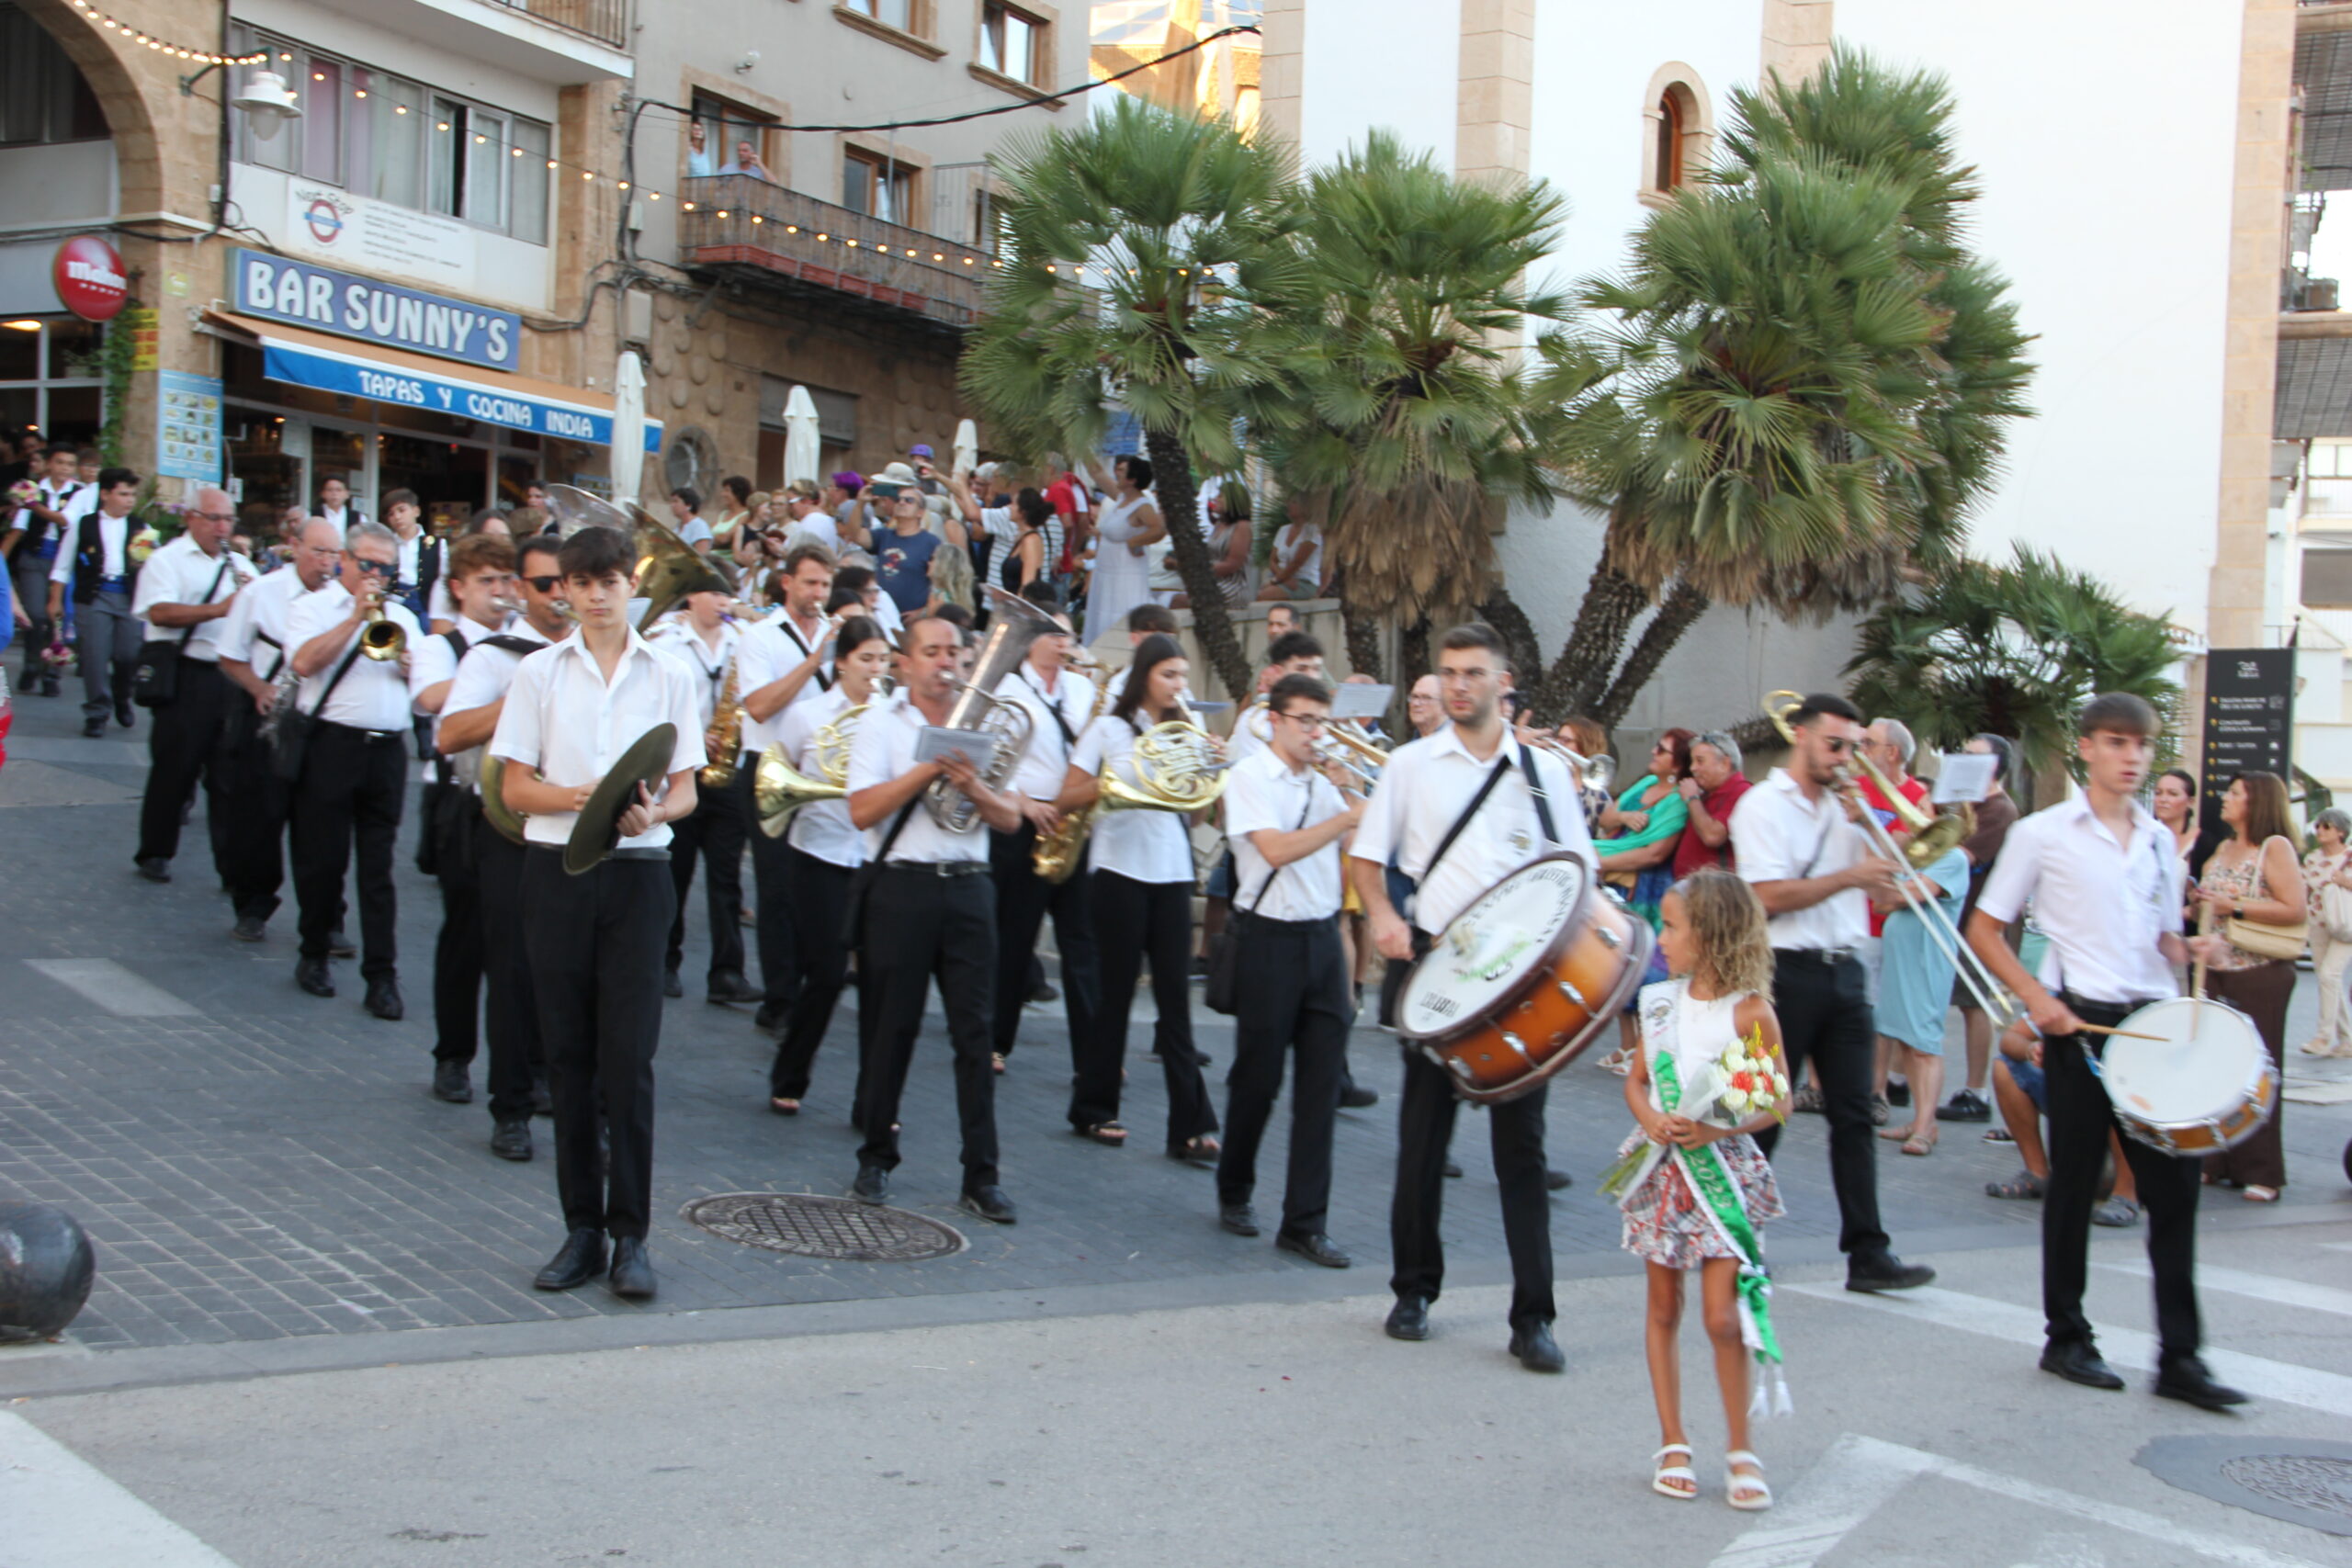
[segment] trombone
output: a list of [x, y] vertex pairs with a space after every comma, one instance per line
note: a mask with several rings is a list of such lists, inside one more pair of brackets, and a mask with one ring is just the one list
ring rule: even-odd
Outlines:
[[[1903, 795], [1868, 757], [1857, 750], [1854, 761], [1911, 832], [1909, 844], [1898, 844], [1888, 828], [1865, 806], [1861, 823], [1875, 852], [1905, 871], [1895, 881], [1896, 889], [1943, 956], [1951, 961], [1962, 982], [1994, 1023], [1996, 1036], [2019, 1016], [2016, 1006], [1972, 948], [1933, 892], [1915, 890], [1912, 874], [1943, 858], [1973, 830], [1973, 810], [1963, 804], [1957, 811], [1927, 812]], [[1787, 716], [1804, 704], [1802, 694], [1782, 690], [1768, 694], [1763, 710], [1785, 741], [1795, 745], [1795, 734]], [[1854, 787], [1853, 770], [1840, 767], [1835, 787], [1841, 795]]]

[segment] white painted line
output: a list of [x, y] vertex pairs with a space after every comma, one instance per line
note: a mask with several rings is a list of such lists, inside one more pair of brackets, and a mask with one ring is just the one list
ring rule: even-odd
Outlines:
[[198, 1015], [198, 1009], [147, 981], [117, 962], [101, 959], [26, 959], [27, 965], [119, 1017], [142, 1018]]
[[[2040, 1348], [2045, 1340], [2043, 1315], [2040, 1311], [1932, 1286], [1885, 1295], [1846, 1292], [1840, 1285], [1789, 1284], [1779, 1289]], [[2256, 1398], [2291, 1404], [2352, 1420], [2352, 1377], [2208, 1347], [2201, 1357], [2217, 1380], [2239, 1387]], [[2153, 1334], [2097, 1324], [2094, 1327], [2102, 1357], [2116, 1367], [2150, 1371], [2156, 1364], [2156, 1344]]]
[[1843, 1435], [1778, 1505], [1769, 1521], [1746, 1531], [1713, 1561], [1710, 1568], [1812, 1568], [1908, 1482], [1933, 1475], [2017, 1501], [2133, 1534], [2242, 1568], [2313, 1568], [2308, 1561], [2192, 1529], [2150, 1514], [1984, 1470], [1928, 1452], [1855, 1434]]
[[118, 1568], [135, 1563], [141, 1568], [236, 1568], [233, 1563], [15, 1413], [0, 1412], [0, 1518], [6, 1521], [0, 1556], [10, 1568]]
[[[2200, 1264], [2195, 1271], [2198, 1289], [2273, 1302], [2278, 1304], [2352, 1317], [2352, 1292], [2281, 1277]], [[2098, 1262], [2093, 1267], [2145, 1280], [2152, 1277], [2152, 1269], [2143, 1258], [2127, 1261]]]

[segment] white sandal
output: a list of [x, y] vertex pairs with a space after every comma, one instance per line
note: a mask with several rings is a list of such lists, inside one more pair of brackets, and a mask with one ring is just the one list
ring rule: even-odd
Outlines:
[[[1763, 1511], [1770, 1508], [1773, 1501], [1771, 1492], [1761, 1472], [1763, 1468], [1760, 1459], [1750, 1450], [1734, 1450], [1726, 1454], [1726, 1500], [1732, 1508], [1742, 1511]], [[1743, 1464], [1753, 1466], [1758, 1473], [1752, 1476], [1740, 1475], [1736, 1468]]]
[[[1663, 1495], [1679, 1500], [1695, 1500], [1699, 1491], [1695, 1472], [1689, 1463], [1692, 1451], [1688, 1444], [1670, 1444], [1661, 1448], [1653, 1456], [1654, 1467], [1653, 1490]], [[1662, 1462], [1670, 1455], [1679, 1453], [1686, 1462], [1679, 1465], [1667, 1465]], [[1668, 1485], [1674, 1480], [1687, 1484], [1687, 1490]]]

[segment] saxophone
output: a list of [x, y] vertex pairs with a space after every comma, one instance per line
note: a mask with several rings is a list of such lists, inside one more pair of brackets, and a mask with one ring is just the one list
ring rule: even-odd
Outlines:
[[740, 647], [730, 658], [728, 674], [716, 702], [710, 728], [719, 734], [723, 750], [697, 771], [698, 784], [719, 791], [731, 786], [737, 775], [744, 713], [740, 698]]
[[[1095, 807], [1090, 807], [1064, 814], [1057, 827], [1048, 832], [1037, 833], [1033, 849], [1033, 870], [1035, 875], [1051, 885], [1065, 884], [1076, 869], [1092, 825]], [[1080, 735], [1102, 713], [1110, 683], [1090, 681], [1095, 692], [1087, 717], [1074, 730]]]

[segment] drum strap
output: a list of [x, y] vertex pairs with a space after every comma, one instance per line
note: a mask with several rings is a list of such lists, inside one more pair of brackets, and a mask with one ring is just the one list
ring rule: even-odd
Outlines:
[[1522, 741], [1520, 746], [1521, 765], [1534, 805], [1546, 845], [1555, 845], [1560, 842], [1550, 810], [1547, 793], [1544, 787], [1529, 747]]

